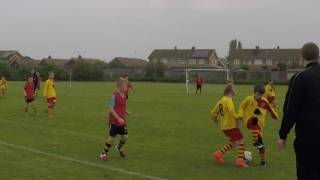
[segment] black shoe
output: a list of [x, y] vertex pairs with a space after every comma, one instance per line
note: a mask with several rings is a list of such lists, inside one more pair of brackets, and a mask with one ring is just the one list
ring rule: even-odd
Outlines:
[[264, 145], [258, 141], [257, 141], [253, 143], [253, 146], [257, 147], [259, 149], [264, 147]]
[[261, 161], [261, 164], [259, 164], [263, 167], [267, 167], [266, 162], [267, 161]]

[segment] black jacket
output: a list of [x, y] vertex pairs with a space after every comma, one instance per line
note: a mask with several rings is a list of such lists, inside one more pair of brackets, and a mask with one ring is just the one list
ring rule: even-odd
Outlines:
[[283, 109], [283, 117], [281, 127], [279, 133], [281, 139], [285, 140], [288, 134], [295, 124], [296, 136], [297, 138], [304, 137], [312, 141], [313, 138], [320, 138], [320, 65], [316, 62], [312, 62], [307, 65], [305, 70], [301, 72], [294, 75], [290, 81], [290, 82]]

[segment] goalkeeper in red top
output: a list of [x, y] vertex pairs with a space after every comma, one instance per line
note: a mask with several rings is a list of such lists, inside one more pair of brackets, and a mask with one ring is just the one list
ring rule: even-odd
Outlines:
[[108, 120], [109, 128], [109, 136], [106, 142], [105, 141], [105, 146], [103, 151], [100, 155], [100, 159], [104, 161], [108, 160], [109, 158], [109, 151], [113, 143], [113, 142], [117, 135], [120, 135], [120, 141], [116, 146], [116, 150], [119, 152], [120, 156], [124, 158], [126, 156], [125, 152], [123, 148], [127, 140], [128, 136], [126, 117], [126, 116], [130, 114], [126, 111], [126, 98], [125, 93], [127, 86], [128, 82], [126, 78], [120, 77], [117, 81], [117, 88], [114, 93], [111, 99], [111, 101], [109, 107], [109, 116]]
[[266, 98], [263, 97], [265, 93], [265, 89], [264, 85], [260, 84], [259, 84], [254, 87], [254, 95], [250, 96], [249, 96], [241, 103], [239, 111], [239, 115], [245, 120], [247, 124], [247, 128], [251, 131], [252, 135], [253, 145], [258, 148], [261, 162], [261, 166], [266, 167], [265, 153], [265, 149], [262, 136], [262, 131], [265, 124], [266, 114], [268, 112], [270, 113], [272, 118], [274, 119], [278, 119], [279, 118], [277, 113], [269, 103]]
[[204, 82], [203, 78], [199, 75], [197, 75], [196, 84], [196, 93], [197, 95], [199, 90], [200, 92], [201, 95], [202, 93], [202, 86]]
[[37, 113], [37, 109], [35, 105], [34, 91], [34, 87], [33, 78], [31, 77], [30, 76], [24, 86], [24, 96], [26, 104], [25, 108], [25, 112], [28, 112], [29, 107], [30, 107], [35, 111], [33, 112]]
[[236, 166], [242, 168], [248, 167], [244, 160], [244, 150], [245, 152], [244, 143], [244, 138], [239, 128], [239, 117], [236, 113], [234, 109], [233, 99], [234, 93], [233, 89], [227, 88], [226, 88], [224, 92], [224, 96], [221, 99], [214, 107], [210, 112], [212, 120], [213, 120], [216, 124], [219, 118], [221, 123], [221, 126], [220, 124], [221, 129], [225, 135], [229, 140], [229, 143], [228, 143], [222, 147], [219, 151], [217, 151], [213, 154], [219, 164], [224, 164], [223, 154], [224, 154], [229, 151], [231, 151], [234, 147], [238, 147], [238, 155], [236, 160], [235, 163]]

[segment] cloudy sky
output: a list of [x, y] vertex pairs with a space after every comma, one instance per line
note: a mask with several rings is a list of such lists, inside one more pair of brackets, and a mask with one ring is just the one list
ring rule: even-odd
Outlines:
[[19, 50], [22, 54], [37, 58], [46, 57], [50, 55], [54, 57], [67, 58], [80, 54], [86, 57], [96, 57], [108, 60], [115, 56], [139, 57], [146, 58], [154, 48], [172, 48], [176, 46], [180, 48], [190, 48], [194, 45], [198, 48], [216, 48], [219, 56], [224, 57], [228, 49], [228, 42], [235, 38], [242, 41], [244, 47], [249, 48], [259, 45], [266, 48], [272, 48], [278, 45], [283, 48], [299, 48], [304, 43], [310, 41], [320, 44], [320, 0], [314, 0], [188, 0], [0, 0], [0, 50], [11, 49]]

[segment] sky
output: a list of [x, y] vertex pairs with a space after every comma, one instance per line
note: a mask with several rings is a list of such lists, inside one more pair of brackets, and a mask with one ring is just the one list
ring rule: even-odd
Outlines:
[[17, 50], [24, 55], [39, 59], [50, 55], [57, 58], [68, 58], [78, 56], [99, 58], [105, 60], [110, 60], [114, 57], [128, 57], [147, 58], [153, 49], [170, 49], [175, 47], [182, 48], [189, 48], [193, 46], [200, 48], [216, 49], [219, 56], [224, 58], [227, 54], [229, 41], [233, 39], [241, 40], [244, 48], [252, 48], [258, 45], [262, 48], [274, 48], [278, 46], [282, 48], [300, 48], [306, 42], [314, 42], [320, 44], [320, 0], [314, 0], [188, 0], [0, 0], [0, 50]]

